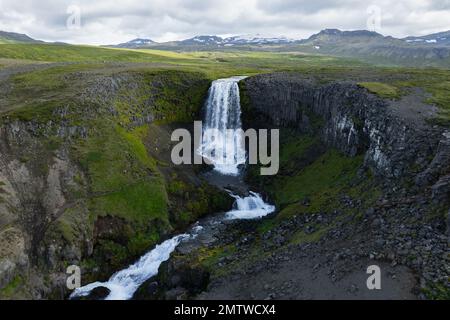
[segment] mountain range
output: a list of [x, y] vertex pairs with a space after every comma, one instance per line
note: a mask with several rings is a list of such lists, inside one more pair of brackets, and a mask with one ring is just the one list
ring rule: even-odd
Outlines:
[[331, 43], [340, 43], [343, 39], [348, 43], [362, 43], [367, 41], [372, 42], [389, 42], [397, 44], [424, 45], [435, 45], [450, 46], [450, 30], [443, 32], [422, 36], [411, 36], [400, 39], [389, 36], [384, 36], [376, 32], [364, 30], [348, 31], [342, 31], [338, 29], [325, 29], [311, 36], [307, 39], [291, 39], [284, 37], [265, 37], [260, 34], [235, 36], [223, 38], [216, 35], [203, 35], [179, 41], [161, 42], [160, 43], [147, 39], [135, 39], [128, 42], [117, 45], [111, 45], [111, 47], [124, 47], [133, 48], [137, 47], [174, 46], [211, 46], [216, 47], [240, 45], [278, 45], [282, 44], [286, 45], [305, 44], [309, 44], [315, 42], [321, 42], [322, 44]]
[[450, 67], [450, 42], [446, 39], [450, 38], [450, 31], [419, 37], [409, 37], [400, 39], [389, 36], [384, 36], [378, 33], [364, 30], [354, 31], [342, 31], [335, 29], [326, 29], [305, 40], [299, 41], [294, 50], [309, 53], [318, 53], [335, 56], [357, 58], [371, 63], [413, 66], [439, 66]]
[[[230, 47], [236, 45], [252, 45], [285, 44], [295, 43], [298, 40], [290, 39], [283, 37], [267, 37], [257, 34], [255, 35], [242, 35], [223, 38], [215, 35], [203, 35], [183, 40], [158, 43], [148, 39], [135, 39], [128, 42], [110, 46], [110, 47], [129, 48], [134, 48], [138, 47], [142, 48], [149, 47], [153, 47], [168, 46], [173, 47], [182, 46], [187, 47], [191, 46], [198, 47], [196, 46], [221, 47]], [[138, 43], [142, 40], [146, 40], [146, 43]]]
[[43, 43], [43, 41], [36, 40], [32, 38], [27, 35], [18, 33], [2, 31], [0, 31], [0, 44], [5, 43]]
[[[106, 46], [117, 48], [174, 50], [179, 51], [234, 50], [251, 50], [285, 52], [295, 52], [321, 54], [342, 57], [356, 58], [371, 63], [390, 65], [419, 66], [450, 66], [450, 30], [423, 36], [411, 36], [404, 38], [395, 38], [391, 36], [385, 36], [376, 32], [364, 30], [348, 31], [343, 31], [336, 29], [325, 29], [305, 39], [291, 39], [284, 37], [265, 37], [261, 35], [251, 35], [224, 37], [213, 35], [202, 35], [183, 40], [159, 43], [147, 38], [137, 38], [125, 43]], [[26, 35], [0, 31], [0, 43], [36, 43], [43, 42], [31, 38]]]
[[134, 39], [125, 43], [119, 44], [114, 47], [123, 48], [132, 48], [130, 49], [138, 48], [149, 45], [154, 44], [155, 42], [149, 39], [137, 38], [135, 39]]

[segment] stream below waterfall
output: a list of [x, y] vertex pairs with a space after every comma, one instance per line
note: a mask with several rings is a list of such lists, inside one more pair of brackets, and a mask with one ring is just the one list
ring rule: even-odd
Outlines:
[[[163, 242], [144, 255], [135, 263], [111, 276], [107, 282], [94, 282], [74, 290], [70, 298], [88, 296], [92, 290], [98, 287], [106, 287], [111, 291], [105, 300], [126, 300], [131, 299], [136, 291], [145, 281], [158, 274], [158, 270], [161, 264], [169, 259], [173, 251], [181, 244], [187, 248], [193, 242], [207, 243], [214, 236], [214, 232], [221, 232], [218, 226], [231, 220], [246, 219], [255, 219], [263, 217], [275, 211], [275, 207], [265, 202], [258, 193], [247, 190], [247, 196], [237, 195], [229, 191], [235, 201], [231, 210], [225, 213], [211, 215], [194, 224], [186, 233], [177, 235]], [[211, 85], [205, 107], [205, 116], [204, 123], [207, 130], [203, 135], [198, 153], [211, 162], [213, 168], [215, 181], [234, 177], [235, 181], [240, 181], [241, 168], [246, 164], [246, 154], [240, 136], [232, 133], [241, 128], [241, 112], [238, 82], [246, 77], [230, 77], [232, 78], [214, 80]]]

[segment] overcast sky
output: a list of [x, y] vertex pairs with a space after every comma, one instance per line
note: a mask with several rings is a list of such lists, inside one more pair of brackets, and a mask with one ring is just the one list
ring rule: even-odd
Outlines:
[[[381, 34], [402, 37], [409, 35], [421, 35], [450, 29], [450, 0], [379, 0], [373, 1], [339, 0], [173, 0], [78, 0], [71, 1], [58, 0], [0, 0], [0, 30], [25, 33], [36, 39], [74, 43], [95, 44], [113, 44], [127, 41], [137, 37], [144, 37], [159, 41], [179, 40], [198, 35], [213, 35], [261, 34], [271, 36], [283, 35], [292, 38], [304, 38], [325, 28], [337, 28], [347, 30], [368, 29], [367, 22]], [[81, 23], [79, 29], [77, 21]]]

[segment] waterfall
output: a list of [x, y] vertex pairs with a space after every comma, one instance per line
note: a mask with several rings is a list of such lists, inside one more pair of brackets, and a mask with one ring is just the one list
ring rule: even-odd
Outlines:
[[213, 165], [215, 170], [223, 174], [237, 176], [239, 173], [239, 166], [245, 164], [246, 160], [246, 156], [241, 134], [241, 112], [238, 82], [246, 77], [232, 77], [225, 79], [220, 79], [213, 81], [209, 91], [205, 107], [205, 117], [203, 125], [203, 134], [200, 148], [196, 151], [207, 161]]
[[85, 296], [89, 295], [92, 290], [98, 287], [105, 287], [109, 289], [110, 293], [106, 298], [106, 300], [126, 300], [131, 299], [136, 290], [147, 280], [158, 273], [158, 270], [161, 264], [169, 259], [171, 254], [179, 244], [181, 241], [190, 237], [188, 234], [182, 234], [165, 241], [143, 256], [135, 263], [127, 268], [116, 273], [106, 282], [95, 282], [74, 290], [70, 297], [72, 298]]
[[[207, 99], [205, 116], [206, 128], [212, 131], [203, 135], [202, 142], [198, 152], [212, 162], [215, 170], [225, 175], [239, 175], [239, 165], [245, 164], [246, 160], [245, 148], [241, 144], [241, 137], [236, 133], [241, 127], [241, 113], [239, 95], [238, 81], [246, 77], [233, 77], [226, 79], [220, 79], [213, 82]], [[106, 282], [95, 282], [77, 289], [71, 294], [71, 298], [87, 296], [97, 287], [106, 287], [111, 291], [106, 300], [126, 300], [131, 299], [136, 290], [147, 280], [156, 275], [161, 264], [169, 259], [171, 254], [181, 242], [196, 238], [203, 229], [202, 225], [195, 225], [188, 233], [176, 236], [160, 244], [143, 256], [134, 264], [116, 273]], [[250, 191], [250, 196], [242, 197], [231, 194], [236, 200], [231, 211], [225, 213], [225, 219], [229, 220], [240, 219], [254, 219], [263, 217], [275, 211], [275, 207], [264, 202], [259, 194]]]
[[[215, 170], [225, 175], [239, 175], [239, 166], [245, 164], [246, 160], [246, 152], [243, 142], [242, 131], [240, 99], [238, 82], [246, 77], [232, 77], [230, 78], [214, 80], [209, 91], [205, 107], [204, 131], [200, 147], [198, 153], [208, 160], [213, 164]], [[265, 203], [259, 194], [251, 192], [249, 196], [243, 198], [232, 194], [232, 196], [236, 199], [233, 210], [226, 214], [227, 219], [251, 219], [260, 218], [269, 214], [275, 211], [275, 207]]]
[[244, 198], [234, 195], [233, 196], [236, 200], [233, 206], [233, 210], [226, 213], [226, 218], [230, 220], [235, 219], [254, 219], [263, 217], [275, 211], [275, 206], [265, 203], [259, 194], [250, 191], [250, 195]]

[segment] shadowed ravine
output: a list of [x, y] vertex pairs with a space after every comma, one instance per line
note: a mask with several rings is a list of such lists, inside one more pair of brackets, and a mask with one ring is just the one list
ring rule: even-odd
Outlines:
[[[109, 289], [109, 295], [104, 299], [109, 300], [126, 300], [131, 299], [136, 291], [145, 281], [158, 274], [158, 270], [161, 264], [169, 259], [172, 252], [182, 243], [185, 248], [196, 247], [209, 242], [216, 232], [220, 232], [219, 224], [232, 220], [261, 218], [275, 211], [275, 207], [265, 202], [259, 194], [248, 190], [240, 179], [241, 167], [245, 164], [246, 152], [242, 149], [238, 135], [233, 135], [233, 139], [228, 139], [227, 133], [241, 128], [241, 112], [238, 82], [246, 77], [234, 77], [225, 79], [220, 79], [213, 82], [208, 94], [205, 116], [206, 129], [217, 130], [216, 136], [212, 137], [207, 133], [203, 135], [200, 149], [196, 151], [213, 164], [213, 172], [205, 173], [205, 178], [213, 184], [227, 190], [235, 200], [233, 207], [228, 213], [214, 214], [198, 222], [183, 234], [176, 235], [160, 244], [140, 258], [137, 262], [125, 269], [113, 274], [107, 282], [94, 282], [77, 289], [71, 294], [70, 298], [84, 297], [90, 295], [93, 289], [103, 287]], [[236, 195], [230, 189], [239, 190], [240, 195]]]

